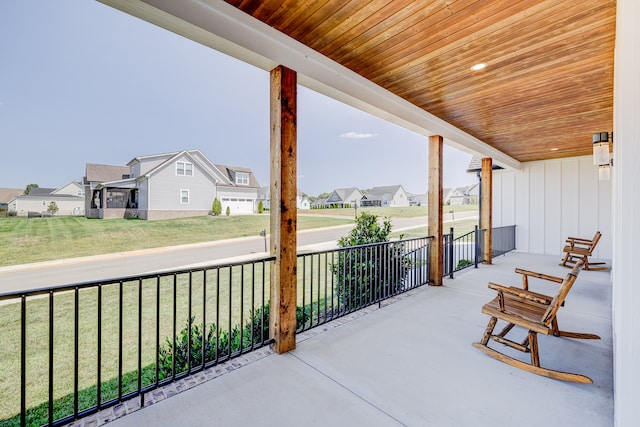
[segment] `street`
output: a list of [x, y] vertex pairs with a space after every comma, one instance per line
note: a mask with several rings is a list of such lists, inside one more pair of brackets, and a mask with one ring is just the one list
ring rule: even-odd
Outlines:
[[[0, 293], [4, 293], [115, 278], [152, 273], [161, 271], [192, 268], [202, 265], [221, 264], [269, 256], [265, 249], [265, 238], [260, 236], [225, 240], [118, 253], [0, 268]], [[348, 233], [353, 225], [348, 225], [311, 230], [299, 231], [297, 237], [299, 250], [318, 250], [335, 248], [337, 240]], [[398, 231], [425, 226], [427, 222], [426, 217], [392, 219], [393, 231]], [[467, 218], [477, 216], [477, 212], [457, 212], [456, 219]], [[269, 243], [267, 234], [267, 250]]]

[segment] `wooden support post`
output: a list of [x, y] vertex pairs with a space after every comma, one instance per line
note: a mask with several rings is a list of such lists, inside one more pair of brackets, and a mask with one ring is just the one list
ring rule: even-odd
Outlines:
[[443, 192], [442, 188], [443, 182], [443, 137], [438, 135], [429, 136], [428, 169], [428, 235], [434, 236], [430, 249], [430, 275], [429, 280], [431, 285], [436, 286], [442, 286], [443, 266], [443, 231], [442, 227], [443, 213]]
[[492, 264], [492, 158], [482, 158], [481, 183], [482, 187], [481, 220], [482, 228], [485, 229], [484, 236], [484, 245], [483, 249], [484, 261], [487, 264]]
[[271, 158], [270, 185], [271, 198], [270, 209], [271, 255], [276, 257], [271, 273], [270, 324], [270, 333], [274, 340], [273, 349], [279, 354], [295, 349], [297, 276], [297, 218], [296, 198], [297, 186], [297, 73], [285, 67], [279, 66], [271, 71], [270, 98], [271, 133], [270, 138], [270, 154]]

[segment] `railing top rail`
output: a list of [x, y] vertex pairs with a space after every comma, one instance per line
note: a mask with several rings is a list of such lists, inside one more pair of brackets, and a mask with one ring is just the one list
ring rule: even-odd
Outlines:
[[475, 230], [473, 230], [469, 232], [459, 236], [458, 237], [453, 240], [460, 240], [469, 236], [473, 234], [475, 234]]
[[505, 226], [493, 227], [492, 230], [496, 230], [510, 228], [514, 228], [517, 226], [515, 225], [509, 225]]
[[319, 251], [306, 252], [298, 253], [296, 257], [303, 257], [311, 255], [319, 255], [332, 252], [343, 250], [351, 250], [369, 247], [379, 246], [416, 241], [427, 239], [428, 240], [432, 240], [435, 238], [432, 236], [426, 236], [422, 237], [398, 240], [392, 240], [385, 242], [381, 242], [350, 246], [346, 247], [341, 247]]
[[99, 286], [111, 285], [113, 284], [166, 277], [178, 274], [194, 273], [214, 269], [220, 269], [248, 265], [257, 263], [274, 261], [277, 258], [270, 256], [232, 263], [214, 263], [197, 267], [185, 269], [167, 270], [159, 272], [142, 275], [132, 275], [114, 278], [92, 281], [81, 282], [27, 290], [22, 290], [5, 293], [0, 293], [0, 301], [10, 299], [46, 294], [53, 292], [60, 292], [69, 291], [77, 289], [84, 289]]

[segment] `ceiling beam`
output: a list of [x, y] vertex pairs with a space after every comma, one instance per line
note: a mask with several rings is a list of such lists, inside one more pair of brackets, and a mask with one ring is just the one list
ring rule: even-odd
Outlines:
[[442, 135], [446, 144], [479, 157], [491, 157], [494, 163], [506, 168], [520, 169], [520, 162], [476, 138], [401, 98], [313, 50], [221, 0], [97, 0], [113, 7], [267, 71], [281, 64], [298, 72], [298, 84], [425, 136]]

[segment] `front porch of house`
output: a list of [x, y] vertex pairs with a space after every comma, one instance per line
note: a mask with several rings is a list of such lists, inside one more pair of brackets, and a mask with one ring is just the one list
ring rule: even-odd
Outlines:
[[[516, 267], [564, 277], [569, 270], [559, 266], [557, 256], [510, 253], [494, 259], [492, 264], [468, 269], [440, 287], [423, 286], [383, 303], [299, 334], [296, 349], [279, 356], [266, 349], [232, 360], [165, 388], [149, 392], [143, 410], [135, 399], [79, 421], [73, 425], [92, 425], [114, 420], [113, 426], [160, 425], [338, 425], [528, 426], [551, 425], [613, 426], [613, 362], [612, 351], [611, 280], [609, 271], [582, 271], [558, 316], [561, 329], [599, 334], [602, 340], [586, 341], [539, 336], [541, 366], [589, 375], [595, 384], [570, 383], [538, 376], [498, 362], [473, 348], [471, 343], [480, 339], [488, 320], [479, 310], [494, 294], [486, 287], [489, 281], [507, 285], [518, 285], [521, 277], [513, 272]], [[531, 290], [553, 294], [557, 289], [554, 283], [531, 280]]]

